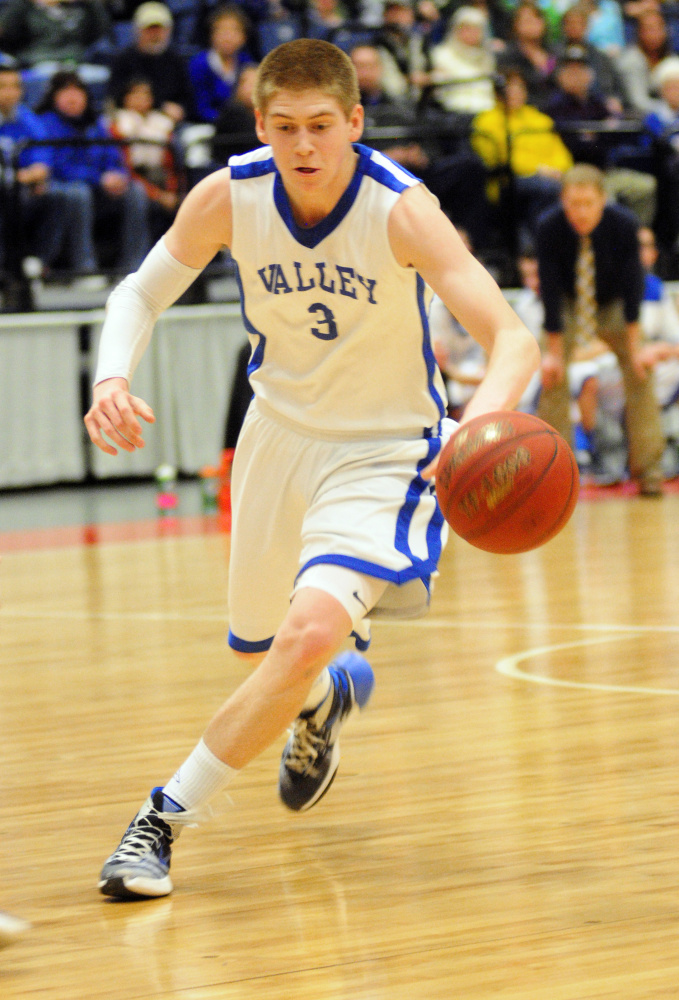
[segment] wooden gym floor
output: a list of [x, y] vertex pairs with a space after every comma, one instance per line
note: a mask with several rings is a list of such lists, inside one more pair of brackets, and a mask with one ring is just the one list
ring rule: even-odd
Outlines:
[[563, 535], [536, 552], [510, 557], [486, 555], [453, 538], [443, 559], [431, 615], [418, 622], [374, 625], [371, 658], [378, 678], [373, 701], [361, 718], [347, 725], [339, 777], [324, 801], [304, 817], [288, 814], [276, 800], [276, 773], [282, 740], [235, 781], [206, 826], [183, 832], [174, 857], [175, 894], [165, 899], [128, 905], [105, 900], [95, 892], [99, 868], [153, 784], [166, 781], [194, 744], [212, 711], [245, 673], [225, 647], [228, 538], [211, 519], [129, 525], [114, 529], [0, 534], [0, 845], [0, 906], [32, 921], [30, 934], [0, 954], [0, 997], [106, 1000], [487, 1000], [658, 1000], [679, 995], [679, 495], [653, 501], [602, 493], [602, 501], [582, 500]]

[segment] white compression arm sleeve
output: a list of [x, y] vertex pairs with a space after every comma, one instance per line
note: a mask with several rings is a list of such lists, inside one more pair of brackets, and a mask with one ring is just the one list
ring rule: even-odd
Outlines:
[[150, 340], [154, 325], [159, 315], [179, 298], [202, 271], [180, 263], [169, 252], [161, 239], [151, 250], [137, 272], [127, 276], [112, 292], [106, 304], [106, 316], [100, 340], [95, 383], [117, 376], [130, 380]]

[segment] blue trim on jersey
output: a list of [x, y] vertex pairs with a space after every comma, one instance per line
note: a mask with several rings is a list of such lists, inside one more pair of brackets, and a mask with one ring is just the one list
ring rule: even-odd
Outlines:
[[228, 638], [228, 645], [236, 651], [247, 653], [256, 653], [268, 651], [272, 644], [274, 637], [259, 641], [250, 641], [244, 640], [238, 637], [229, 629]]
[[441, 396], [435, 389], [434, 379], [437, 368], [437, 364], [432, 346], [430, 332], [429, 321], [425, 302], [426, 284], [418, 272], [417, 277], [417, 298], [419, 311], [423, 329], [423, 354], [427, 371], [429, 392], [438, 408], [440, 420], [446, 416], [446, 407]]
[[382, 153], [380, 155], [394, 165], [395, 171], [393, 172], [386, 166], [372, 159], [373, 150], [363, 144], [355, 143], [352, 148], [359, 154], [358, 170], [392, 190], [399, 193], [414, 185], [410, 185], [402, 180], [397, 176], [396, 171], [403, 173], [419, 185], [422, 181], [405, 168], [401, 166]]
[[262, 365], [266, 343], [266, 335], [257, 330], [247, 317], [245, 310], [245, 297], [239, 270], [237, 263], [236, 266], [235, 276], [238, 284], [242, 319], [247, 332], [251, 335], [259, 338], [259, 342], [252, 352], [247, 368], [248, 377]]
[[242, 163], [233, 162], [230, 158], [229, 163], [231, 178], [235, 180], [242, 180], [262, 176], [275, 170], [276, 168], [273, 156], [266, 159]]
[[331, 212], [315, 226], [309, 228], [305, 228], [298, 225], [293, 216], [287, 193], [279, 173], [276, 173], [273, 189], [274, 201], [280, 215], [289, 231], [295, 240], [308, 249], [313, 249], [324, 239], [336, 229], [346, 216], [355, 201], [362, 179], [362, 171], [356, 169], [348, 186]]
[[354, 639], [355, 647], [361, 652], [366, 652], [369, 648], [371, 640], [370, 639], [366, 640], [359, 636], [356, 631], [352, 631], [349, 636]]

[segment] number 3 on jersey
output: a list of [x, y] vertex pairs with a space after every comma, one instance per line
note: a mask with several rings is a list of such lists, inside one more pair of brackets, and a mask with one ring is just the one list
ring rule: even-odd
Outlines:
[[338, 338], [338, 331], [333, 312], [328, 307], [321, 303], [317, 302], [308, 307], [308, 311], [312, 314], [316, 314], [315, 320], [318, 325], [312, 325], [311, 330], [312, 335], [322, 340], [332, 340]]

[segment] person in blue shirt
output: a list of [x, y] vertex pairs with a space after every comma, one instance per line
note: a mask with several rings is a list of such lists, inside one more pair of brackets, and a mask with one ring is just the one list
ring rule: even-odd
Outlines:
[[189, 65], [189, 75], [194, 91], [197, 116], [203, 122], [214, 123], [223, 104], [233, 96], [241, 68], [254, 62], [246, 47], [249, 29], [248, 19], [238, 7], [227, 5], [217, 9], [210, 19], [210, 47], [194, 56]]
[[[94, 267], [86, 249], [68, 237], [83, 225], [78, 202], [69, 187], [54, 180], [52, 150], [49, 146], [29, 144], [42, 142], [47, 136], [42, 123], [36, 114], [22, 102], [23, 94], [22, 78], [17, 67], [10, 65], [0, 65], [0, 145], [4, 167], [15, 168], [12, 177], [17, 199], [4, 199], [5, 210], [0, 216], [0, 265], [9, 269], [3, 234], [18, 225], [19, 240], [15, 234], [11, 245], [23, 257], [38, 258], [40, 269], [52, 268], [60, 257], [71, 271], [86, 272]], [[6, 214], [13, 209], [18, 217]]]
[[[98, 116], [93, 108], [87, 88], [76, 72], [63, 70], [54, 74], [48, 90], [37, 110], [47, 138], [59, 140], [52, 151], [52, 169], [54, 178], [60, 182], [68, 183], [77, 194], [87, 224], [83, 239], [93, 240], [95, 222], [109, 219], [120, 228], [115, 268], [123, 273], [136, 269], [150, 247], [147, 195], [141, 183], [132, 180], [126, 168], [120, 148], [110, 142], [111, 134], [104, 119]], [[81, 145], [77, 142], [61, 144], [65, 140], [85, 140]], [[104, 140], [100, 145], [91, 140]]]

